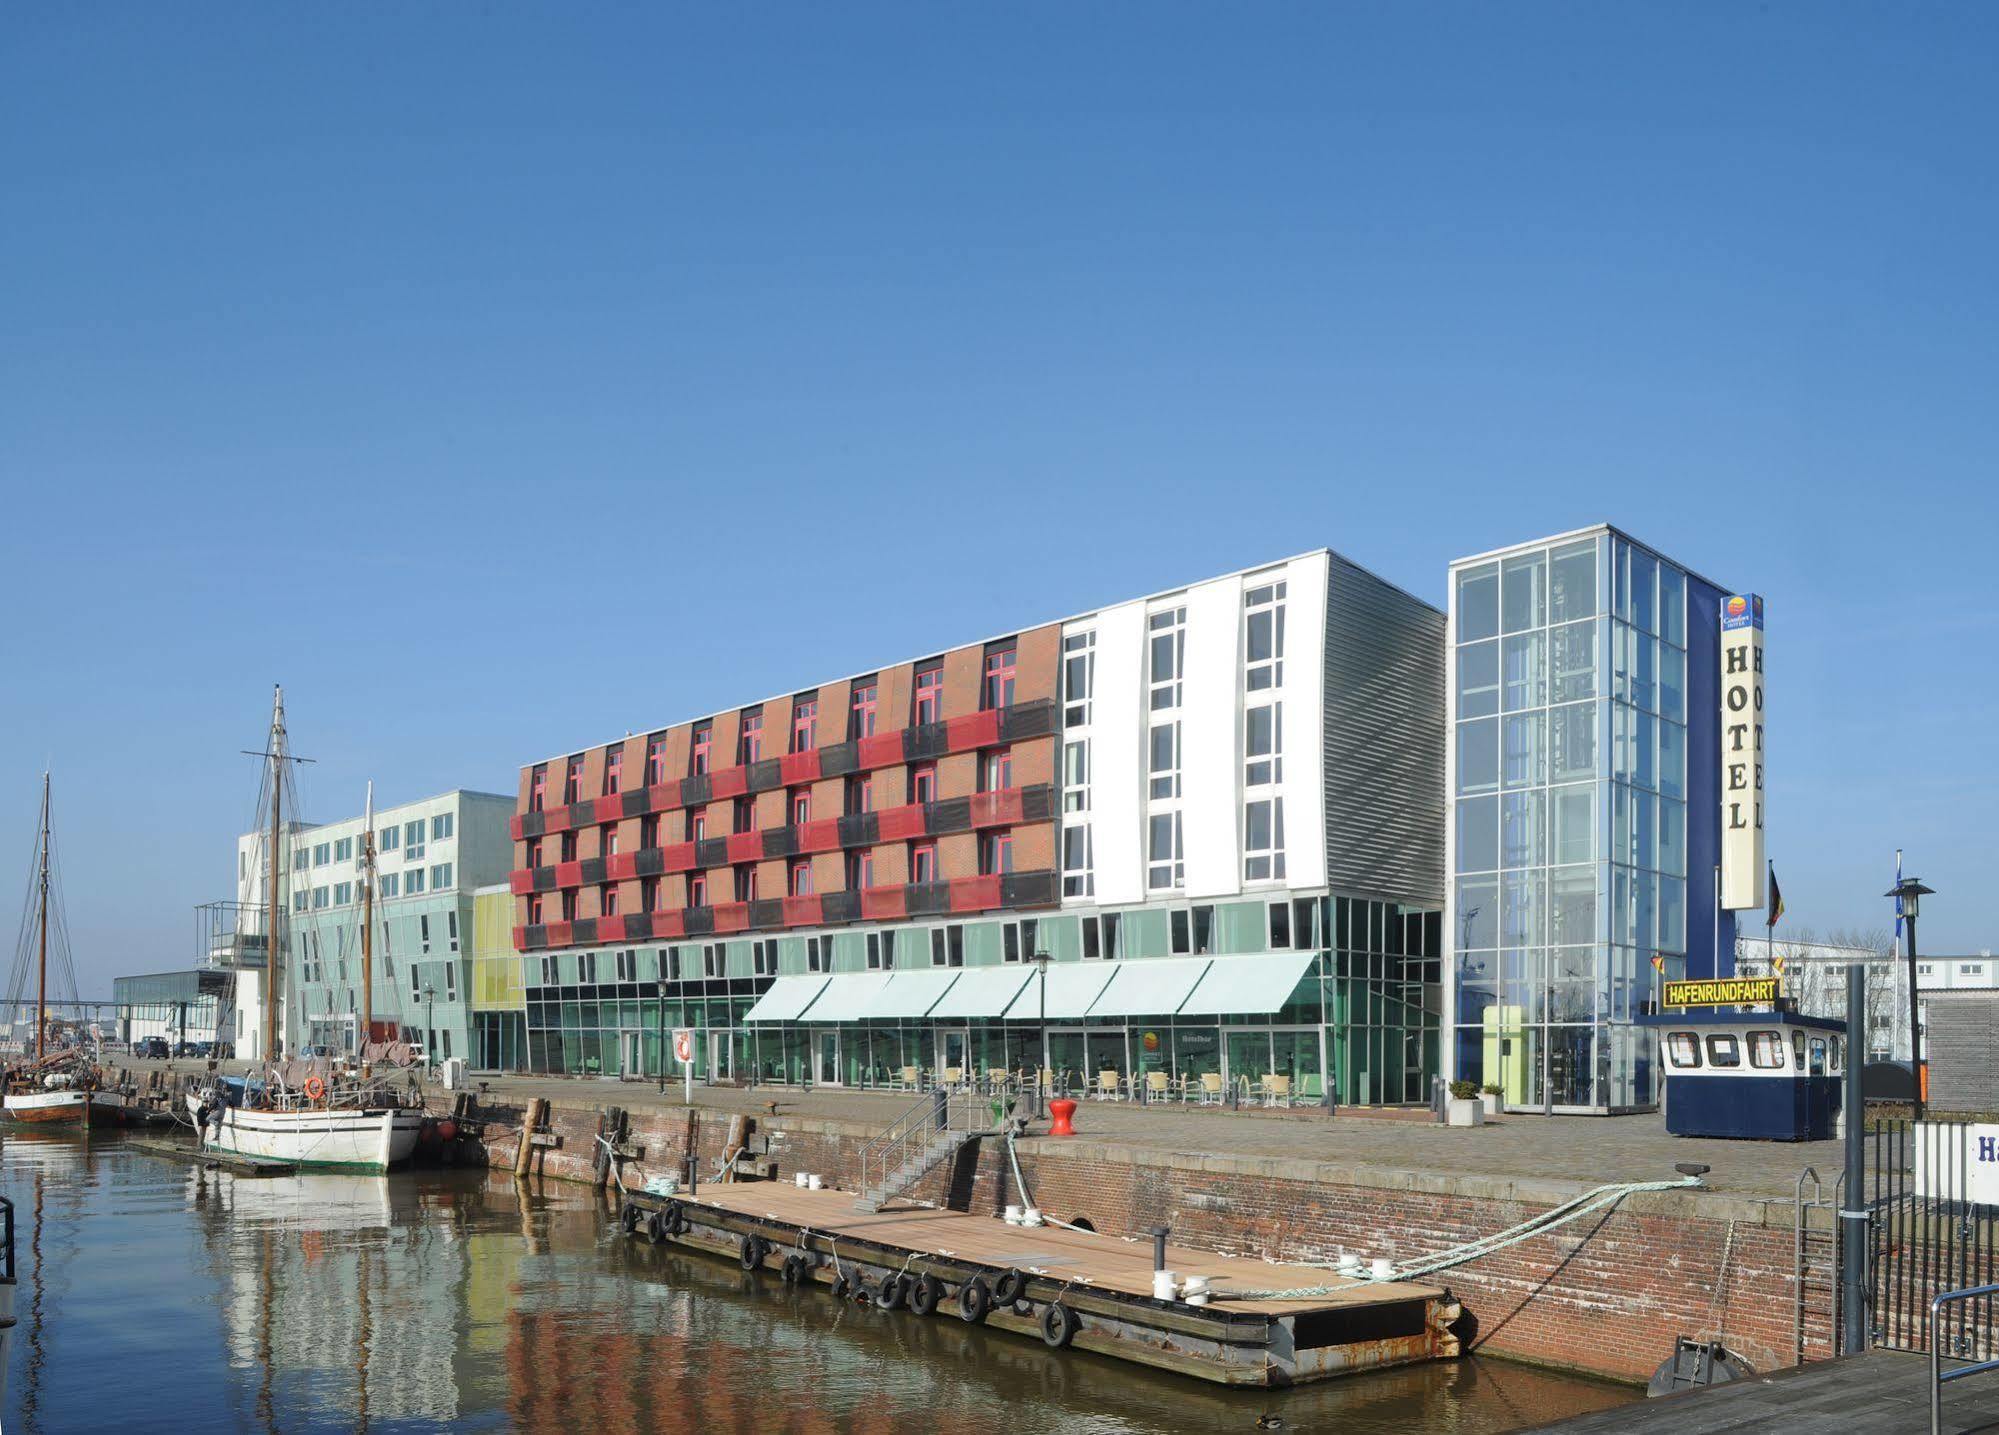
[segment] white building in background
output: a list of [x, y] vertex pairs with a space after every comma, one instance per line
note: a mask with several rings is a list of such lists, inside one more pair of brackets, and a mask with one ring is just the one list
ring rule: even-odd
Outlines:
[[[1908, 963], [1901, 954], [1886, 962], [1876, 950], [1807, 942], [1764, 941], [1740, 938], [1736, 950], [1737, 970], [1744, 975], [1768, 975], [1774, 958], [1783, 961], [1783, 991], [1797, 1001], [1800, 1012], [1843, 1021], [1846, 1016], [1846, 963], [1855, 960], [1867, 960], [1867, 1052], [1870, 1059], [1908, 1061], [1910, 1054], [1908, 1019]], [[1999, 960], [1987, 950], [1975, 955], [1919, 956], [1916, 969], [1919, 1018], [1927, 1027], [1925, 992], [1999, 989]]]

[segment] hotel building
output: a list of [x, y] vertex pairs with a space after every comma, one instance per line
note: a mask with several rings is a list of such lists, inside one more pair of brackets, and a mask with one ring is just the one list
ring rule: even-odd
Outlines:
[[1093, 1083], [1100, 1072], [1291, 1081], [1299, 1096], [1365, 1103], [1422, 1100], [1439, 1062], [1444, 907], [1445, 624], [1442, 612], [1329, 551], [1321, 551], [825, 682], [523, 766], [513, 826], [514, 947], [521, 953], [527, 1066], [541, 1071], [661, 1072], [663, 1031], [693, 1029], [703, 1076], [836, 1085], [890, 1082], [903, 1070], [1052, 1067]]

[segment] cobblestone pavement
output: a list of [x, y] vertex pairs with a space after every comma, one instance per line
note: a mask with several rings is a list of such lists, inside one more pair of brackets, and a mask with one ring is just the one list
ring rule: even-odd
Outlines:
[[[1791, 1197], [1800, 1172], [1810, 1165], [1822, 1176], [1828, 1197], [1842, 1160], [1839, 1142], [1791, 1143], [1707, 1140], [1671, 1137], [1658, 1114], [1616, 1117], [1508, 1116], [1475, 1128], [1451, 1128], [1404, 1116], [1343, 1114], [1328, 1118], [1320, 1108], [1265, 1111], [1084, 1101], [1075, 1118], [1079, 1136], [1095, 1143], [1170, 1153], [1312, 1161], [1379, 1170], [1559, 1180], [1590, 1184], [1626, 1180], [1673, 1179], [1675, 1163], [1707, 1163], [1711, 1188], [1742, 1194]], [[696, 1106], [765, 1116], [774, 1101], [781, 1116], [883, 1126], [918, 1099], [915, 1094], [824, 1089], [696, 1087]], [[679, 1083], [660, 1093], [656, 1082], [524, 1076], [474, 1077], [496, 1098], [511, 1100], [540, 1096], [562, 1102], [646, 1110], [682, 1106]], [[135, 1073], [168, 1064], [136, 1063]], [[199, 1069], [196, 1063], [179, 1062], [176, 1072]]]

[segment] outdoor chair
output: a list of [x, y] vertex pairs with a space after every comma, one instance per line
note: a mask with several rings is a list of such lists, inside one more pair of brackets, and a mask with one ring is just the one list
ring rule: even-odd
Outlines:
[[1115, 1069], [1105, 1069], [1098, 1072], [1096, 1090], [1093, 1094], [1097, 1100], [1116, 1100], [1121, 1098], [1121, 1077]]
[[1151, 1101], [1161, 1101], [1170, 1098], [1172, 1086], [1172, 1080], [1166, 1071], [1150, 1071], [1145, 1074], [1145, 1091], [1147, 1099]]
[[918, 1066], [905, 1065], [900, 1068], [899, 1079], [896, 1087], [901, 1090], [917, 1090], [920, 1084], [920, 1074]]
[[1205, 1072], [1200, 1075], [1200, 1104], [1205, 1105], [1213, 1104], [1218, 1105], [1223, 1103], [1223, 1082], [1220, 1072]]
[[1265, 1077], [1262, 1084], [1264, 1105], [1269, 1106], [1277, 1106], [1290, 1107], [1293, 1103], [1293, 1088], [1292, 1079], [1289, 1075], [1271, 1074]]

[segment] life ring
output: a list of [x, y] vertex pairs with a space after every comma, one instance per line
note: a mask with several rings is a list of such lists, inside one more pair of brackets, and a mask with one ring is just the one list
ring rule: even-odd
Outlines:
[[961, 1286], [958, 1293], [959, 1312], [961, 1319], [968, 1323], [976, 1324], [984, 1322], [992, 1303], [991, 1292], [982, 1278], [974, 1278]]
[[1017, 1269], [1010, 1269], [999, 1277], [993, 1288], [992, 1294], [996, 1302], [1002, 1305], [1013, 1305], [1024, 1295], [1026, 1286], [1025, 1276]]
[[910, 1310], [920, 1316], [931, 1316], [943, 1299], [943, 1286], [935, 1276], [925, 1273], [916, 1277], [910, 1285], [907, 1297]]
[[306, 1099], [316, 1102], [324, 1098], [326, 1091], [326, 1085], [323, 1079], [316, 1074], [306, 1077], [303, 1088]]
[[1077, 1332], [1080, 1322], [1076, 1314], [1067, 1307], [1057, 1302], [1045, 1307], [1040, 1323], [1041, 1334], [1045, 1343], [1052, 1348], [1061, 1349], [1069, 1345]]

